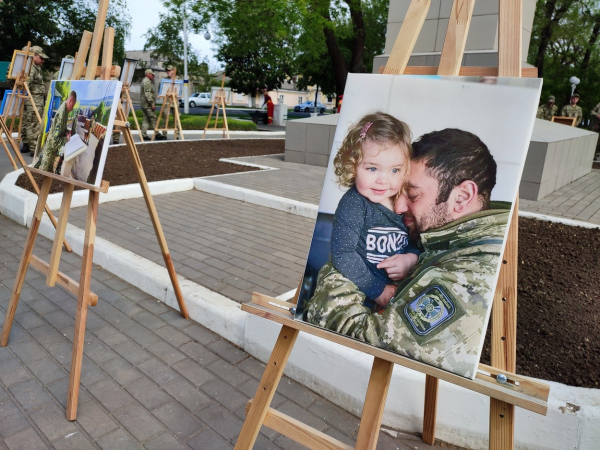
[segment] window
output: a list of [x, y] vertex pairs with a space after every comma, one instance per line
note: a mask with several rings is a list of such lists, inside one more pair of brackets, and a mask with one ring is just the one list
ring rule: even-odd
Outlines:
[[333, 97], [332, 96], [328, 96], [327, 98], [327, 102], [330, 103], [333, 101]]
[[282, 94], [281, 93], [278, 97], [279, 104], [280, 103], [284, 103], [284, 95]]
[[303, 102], [303, 97], [301, 96], [299, 97], [298, 98], [298, 104], [302, 104]]

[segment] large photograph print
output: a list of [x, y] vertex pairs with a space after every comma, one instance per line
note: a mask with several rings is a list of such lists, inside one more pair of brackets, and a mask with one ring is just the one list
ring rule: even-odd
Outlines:
[[109, 142], [113, 127], [122, 85], [120, 81], [65, 81], [52, 81], [44, 112], [44, 124], [40, 150], [38, 157], [33, 163], [34, 167], [97, 186], [101, 183]]
[[475, 377], [500, 269], [507, 233], [533, 127], [541, 86], [540, 79], [460, 77], [433, 77], [349, 74], [322, 195], [316, 224], [298, 302], [296, 319], [420, 361], [470, 379]]

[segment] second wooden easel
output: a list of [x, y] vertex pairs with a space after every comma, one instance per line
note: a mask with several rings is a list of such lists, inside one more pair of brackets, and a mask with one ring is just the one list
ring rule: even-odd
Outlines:
[[[53, 286], [57, 283], [77, 297], [77, 308], [66, 413], [67, 420], [76, 420], [87, 314], [88, 306], [96, 306], [99, 297], [90, 290], [92, 263], [100, 192], [108, 192], [108, 183], [104, 181], [98, 186], [79, 181], [27, 166], [24, 170], [43, 176], [43, 182], [15, 280], [0, 339], [0, 346], [6, 346], [14, 319], [27, 270], [30, 265], [46, 275], [46, 285]], [[66, 229], [72, 196], [75, 185], [89, 190], [89, 195], [85, 235], [83, 246], [81, 271], [79, 283], [59, 271], [61, 248]], [[84, 32], [72, 74], [80, 74], [89, 51], [85, 80], [91, 80], [95, 78], [103, 35], [104, 35], [101, 75], [102, 80], [110, 79], [114, 37], [114, 28], [104, 28], [109, 0], [100, 0], [94, 33]], [[137, 150], [123, 110], [119, 103], [115, 125], [122, 131], [138, 178], [179, 306], [181, 314], [185, 319], [189, 317], [174, 267]], [[53, 179], [63, 183], [64, 189], [57, 228], [49, 263], [32, 254], [45, 205]]]
[[14, 139], [17, 144], [22, 141], [22, 129], [23, 115], [25, 103], [23, 102], [29, 101], [38, 121], [41, 126], [42, 119], [33, 99], [28, 84], [28, 80], [29, 72], [33, 66], [33, 60], [27, 72], [27, 60], [30, 53], [31, 42], [28, 43], [24, 51], [25, 57], [22, 68], [17, 74], [12, 91], [7, 101], [4, 117], [5, 122], [10, 121], [9, 134], [12, 138], [12, 134], [17, 118], [19, 123], [17, 130], [17, 137]]
[[[131, 112], [140, 140], [140, 142], [144, 142], [142, 134], [133, 105], [130, 95], [130, 86], [126, 81], [123, 85], [121, 95], [121, 100], [126, 118], [129, 119], [129, 113]], [[132, 69], [131, 65], [128, 65], [125, 70], [123, 78], [125, 80], [129, 80], [129, 70], [133, 70]]]
[[[165, 132], [174, 131], [174, 136], [175, 140], [179, 139], [184, 140], [183, 132], [180, 119], [178, 101], [179, 97], [177, 87], [175, 83], [176, 73], [176, 69], [173, 69], [172, 74], [170, 78], [171, 82], [164, 96], [159, 94], [158, 98], [163, 98], [163, 101], [151, 141], [155, 139], [157, 132], [161, 131]], [[173, 128], [170, 128], [169, 125], [171, 110], [173, 111]], [[164, 119], [165, 123], [163, 128], [160, 128], [160, 123], [164, 113]]]
[[[298, 335], [301, 331], [374, 356], [374, 360], [370, 377], [355, 449], [376, 449], [387, 395], [395, 363], [426, 374], [423, 439], [428, 444], [435, 443], [435, 432], [439, 379], [490, 396], [489, 449], [514, 449], [515, 406], [546, 415], [549, 387], [516, 374], [516, 326], [518, 197], [515, 201], [513, 219], [509, 226], [507, 242], [492, 311], [492, 336], [491, 367], [480, 364], [476, 378], [472, 381], [419, 362], [295, 320], [291, 313], [282, 310], [294, 305], [255, 293], [251, 303], [242, 305], [242, 310], [283, 325], [254, 398], [246, 407], [247, 417], [236, 444], [236, 450], [252, 449], [262, 424], [311, 449], [348, 450], [352, 447], [271, 408], [270, 404]], [[432, 0], [412, 0], [398, 36], [383, 73], [391, 74], [464, 75], [521, 77], [521, 39], [522, 7], [521, 0], [499, 0], [499, 68], [460, 68], [475, 0], [454, 0], [439, 68], [406, 67]]]
[[[226, 94], [224, 89], [224, 85], [226, 76], [224, 72], [222, 78], [222, 83], [220, 89], [216, 93], [214, 97], [211, 102], [212, 104], [210, 112], [206, 122], [202, 138], [203, 140], [205, 136], [210, 123], [214, 108], [216, 107], [216, 113], [214, 125], [213, 130], [223, 130], [223, 138], [227, 137], [228, 139], [230, 138], [227, 120], [226, 111]], [[223, 115], [223, 127], [218, 127], [219, 109], [222, 109]]]

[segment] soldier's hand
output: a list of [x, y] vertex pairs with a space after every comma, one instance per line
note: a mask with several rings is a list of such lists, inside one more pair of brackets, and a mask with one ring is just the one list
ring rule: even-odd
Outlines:
[[386, 285], [383, 291], [380, 295], [380, 296], [375, 299], [374, 298], [375, 303], [381, 307], [385, 307], [390, 301], [394, 295], [396, 290], [397, 286], [393, 285]]
[[407, 253], [405, 254], [400, 254], [394, 255], [386, 259], [377, 265], [377, 268], [385, 270], [389, 278], [394, 281], [398, 281], [404, 279], [416, 264], [418, 259], [418, 255], [411, 253]]

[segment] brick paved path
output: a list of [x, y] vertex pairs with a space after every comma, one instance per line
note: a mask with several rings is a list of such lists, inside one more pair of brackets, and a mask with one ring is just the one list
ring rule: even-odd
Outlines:
[[[248, 302], [255, 291], [276, 296], [296, 288], [303, 272], [314, 225], [314, 219], [304, 217], [198, 191], [192, 190], [177, 193], [155, 196], [154, 199], [172, 257], [178, 274], [239, 302]], [[99, 209], [97, 235], [159, 264], [164, 265], [155, 234], [143, 198], [100, 204]], [[68, 222], [84, 230], [87, 207], [73, 208]]]
[[583, 177], [536, 202], [528, 200], [520, 200], [520, 209], [526, 211], [534, 212], [567, 218], [591, 223], [600, 225], [600, 170], [592, 170], [590, 173]]
[[[75, 299], [60, 288], [47, 288], [44, 277], [29, 269], [8, 346], [0, 349], [0, 448], [4, 450], [69, 449], [172, 449], [187, 448], [209, 450], [231, 449], [242, 426], [246, 401], [255, 393], [264, 365], [200, 325], [182, 319], [177, 312], [95, 266], [91, 288], [100, 297], [97, 307], [89, 308], [77, 422], [69, 422], [64, 418], [76, 307]], [[358, 419], [284, 376], [273, 401], [274, 407], [345, 442], [352, 443], [357, 433]], [[0, 318], [3, 322], [27, 230], [0, 215]], [[257, 442], [256, 449], [297, 449], [301, 447], [285, 437], [265, 428]], [[378, 449], [434, 448], [409, 435], [393, 438], [382, 432]], [[80, 257], [64, 253], [60, 269], [74, 278], [78, 278]], [[35, 254], [47, 260], [51, 249], [51, 241], [38, 236]]]

